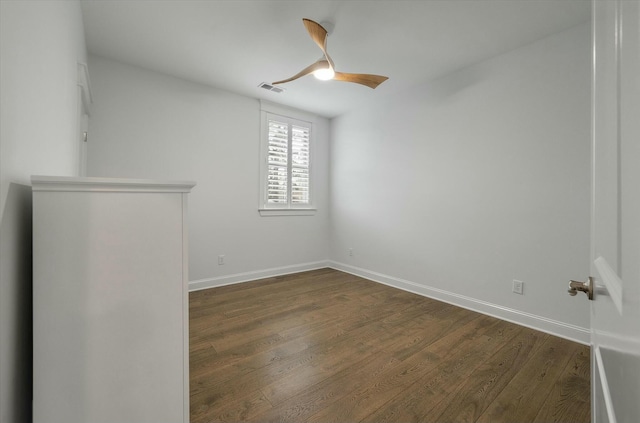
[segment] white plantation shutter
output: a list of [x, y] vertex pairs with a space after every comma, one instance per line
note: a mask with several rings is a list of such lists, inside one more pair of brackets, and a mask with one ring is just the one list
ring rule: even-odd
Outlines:
[[291, 159], [291, 202], [294, 204], [309, 204], [309, 161], [310, 157], [309, 152], [309, 145], [310, 131], [308, 127], [304, 127], [293, 125], [291, 127], [292, 138], [291, 147], [292, 152]]
[[267, 203], [272, 204], [288, 204], [288, 165], [289, 161], [288, 134], [288, 124], [269, 119], [268, 126], [267, 181]]
[[265, 157], [266, 169], [263, 173], [265, 188], [264, 208], [285, 209], [308, 208], [311, 203], [311, 177], [310, 166], [311, 162], [310, 149], [311, 127], [310, 123], [268, 113], [266, 121], [267, 132], [266, 137], [266, 153]]

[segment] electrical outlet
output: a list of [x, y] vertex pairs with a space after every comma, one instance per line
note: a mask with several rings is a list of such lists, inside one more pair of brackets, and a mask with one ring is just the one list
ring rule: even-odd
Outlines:
[[524, 282], [516, 280], [513, 280], [513, 284], [512, 289], [513, 293], [523, 295], [524, 283]]
[[218, 265], [224, 265], [225, 263], [225, 255], [219, 255], [218, 258]]
[[348, 252], [349, 256], [353, 256], [353, 248], [349, 248]]

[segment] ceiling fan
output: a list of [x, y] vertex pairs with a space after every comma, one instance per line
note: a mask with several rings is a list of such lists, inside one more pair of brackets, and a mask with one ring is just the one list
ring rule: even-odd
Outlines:
[[333, 61], [327, 52], [326, 47], [328, 32], [323, 26], [312, 20], [304, 18], [303, 22], [308, 32], [312, 39], [320, 48], [323, 52], [324, 56], [292, 77], [272, 83], [273, 85], [280, 84], [292, 81], [309, 74], [313, 73], [316, 78], [323, 80], [334, 80], [357, 83], [367, 86], [374, 89], [389, 78], [384, 76], [370, 74], [350, 73], [337, 72]]

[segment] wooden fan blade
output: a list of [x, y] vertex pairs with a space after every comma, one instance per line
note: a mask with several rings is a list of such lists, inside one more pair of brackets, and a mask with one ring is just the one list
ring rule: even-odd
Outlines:
[[324, 54], [331, 67], [335, 69], [335, 66], [333, 61], [327, 52], [326, 47], [327, 32], [325, 28], [318, 23], [312, 20], [303, 17], [303, 22], [308, 32], [312, 39], [320, 48]]
[[367, 86], [374, 89], [383, 82], [389, 78], [385, 76], [366, 74], [359, 74], [349, 73], [335, 72], [334, 80], [357, 83]]
[[280, 84], [292, 81], [309, 74], [319, 69], [325, 69], [329, 67], [329, 63], [324, 60], [320, 60], [307, 67], [295, 75], [287, 79], [282, 80], [272, 83], [272, 85]]
[[321, 25], [316, 22], [306, 18], [303, 18], [303, 22], [308, 32], [315, 43], [319, 46], [321, 50], [325, 51], [326, 45], [327, 31]]

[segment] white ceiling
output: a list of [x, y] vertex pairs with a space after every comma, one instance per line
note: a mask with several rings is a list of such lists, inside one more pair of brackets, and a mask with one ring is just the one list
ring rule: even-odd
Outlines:
[[[228, 0], [83, 0], [82, 5], [88, 49], [90, 53], [253, 97], [260, 98], [306, 110], [328, 117], [336, 116], [370, 102], [383, 101], [385, 97], [584, 22], [590, 19], [590, 0], [506, 0], [320, 1]], [[338, 71], [386, 75], [390, 78], [375, 90], [356, 84], [335, 81], [321, 82], [310, 75], [282, 86], [287, 90], [279, 95], [257, 87], [262, 82], [271, 82], [291, 76], [321, 57], [322, 53], [308, 35], [302, 22], [305, 17], [320, 22], [327, 21], [336, 25], [326, 44]]]

